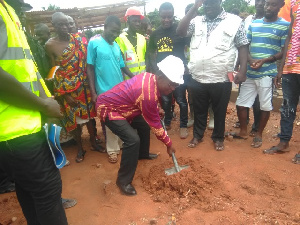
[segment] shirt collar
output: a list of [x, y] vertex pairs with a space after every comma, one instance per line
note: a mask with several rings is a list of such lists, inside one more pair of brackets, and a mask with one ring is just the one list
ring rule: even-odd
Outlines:
[[222, 9], [222, 10], [220, 14], [214, 19], [211, 20], [205, 16], [203, 17], [203, 21], [206, 22], [212, 22], [216, 21], [223, 20], [226, 18], [227, 14], [223, 8]]

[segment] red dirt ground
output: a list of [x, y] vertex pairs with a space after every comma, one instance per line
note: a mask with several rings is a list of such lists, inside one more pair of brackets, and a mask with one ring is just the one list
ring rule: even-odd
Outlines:
[[[252, 139], [242, 140], [225, 140], [225, 150], [221, 152], [215, 151], [210, 136], [212, 131], [207, 131], [203, 142], [193, 149], [187, 148], [187, 143], [192, 137], [192, 128], [189, 128], [189, 136], [187, 140], [180, 140], [179, 135], [179, 121], [174, 121], [169, 134], [176, 148], [176, 155], [180, 165], [186, 164], [191, 167], [171, 176], [166, 176], [163, 170], [173, 166], [171, 159], [167, 155], [165, 146], [157, 140], [155, 136], [151, 134], [151, 152], [160, 154], [158, 160], [148, 161], [139, 161], [133, 185], [137, 188], [138, 196], [128, 197], [121, 194], [115, 183], [119, 164], [110, 164], [107, 160], [107, 155], [96, 152], [88, 151], [83, 163], [75, 163], [76, 149], [75, 145], [64, 149], [71, 165], [61, 170], [63, 183], [63, 197], [77, 199], [78, 203], [75, 207], [66, 210], [68, 220], [70, 225], [134, 225], [151, 224], [165, 225], [232, 224], [300, 224], [300, 166], [294, 164], [290, 161], [299, 149], [300, 135], [298, 118], [295, 123], [294, 136], [290, 144], [290, 152], [282, 155], [262, 155], [262, 150], [277, 144], [278, 140], [272, 136], [279, 132], [280, 113], [271, 112], [271, 117], [264, 134], [264, 142], [262, 148], [254, 149], [250, 147]], [[0, 224], [26, 224], [14, 192], [0, 195]], [[232, 127], [237, 118], [234, 104], [229, 103], [226, 125], [227, 131], [236, 129]], [[84, 145], [87, 151], [90, 147], [89, 140], [86, 130], [84, 130]]]

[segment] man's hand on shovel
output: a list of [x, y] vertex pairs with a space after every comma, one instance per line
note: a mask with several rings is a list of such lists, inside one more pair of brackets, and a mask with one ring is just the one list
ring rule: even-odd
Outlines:
[[167, 152], [171, 158], [173, 151], [175, 154], [176, 150], [173, 148], [172, 144], [170, 147], [167, 147]]

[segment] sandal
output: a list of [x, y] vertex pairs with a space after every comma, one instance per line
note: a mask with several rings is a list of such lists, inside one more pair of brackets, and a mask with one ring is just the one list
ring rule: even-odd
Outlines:
[[224, 149], [224, 142], [222, 141], [217, 141], [215, 142], [214, 143], [216, 152], [217, 151], [223, 151]]
[[258, 148], [262, 146], [262, 138], [256, 137], [255, 138], [254, 136], [253, 141], [251, 145], [253, 148]]
[[78, 163], [81, 163], [84, 159], [84, 157], [86, 153], [86, 151], [83, 151], [81, 155], [77, 154], [75, 161]]
[[300, 164], [300, 153], [297, 153], [293, 159], [292, 158], [292, 162], [296, 164]]
[[112, 153], [108, 154], [108, 161], [111, 163], [117, 163], [118, 159], [118, 155], [115, 153]]
[[239, 139], [244, 140], [248, 139], [248, 136], [241, 136], [239, 135], [235, 132], [225, 132], [224, 136], [227, 137], [231, 136], [235, 139]]
[[197, 138], [194, 138], [189, 142], [188, 147], [191, 148], [195, 148], [201, 141], [202, 143], [202, 139], [198, 140]]

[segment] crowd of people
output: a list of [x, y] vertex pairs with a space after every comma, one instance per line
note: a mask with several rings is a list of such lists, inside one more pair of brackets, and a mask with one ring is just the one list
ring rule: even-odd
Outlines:
[[[221, 0], [198, 0], [186, 7], [184, 17], [177, 23], [174, 18], [174, 6], [168, 2], [161, 4], [159, 10], [161, 25], [153, 31], [150, 22], [136, 6], [128, 8], [124, 17], [128, 27], [121, 32], [121, 19], [111, 14], [106, 18], [103, 33], [88, 40], [79, 33], [73, 18], [60, 12], [52, 14], [52, 24], [56, 34], [51, 36], [48, 25], [36, 24], [33, 38], [22, 25], [21, 17], [26, 4], [23, 0], [0, 1], [0, 107], [0, 193], [15, 191], [28, 224], [68, 224], [64, 209], [76, 205], [76, 200], [61, 198], [62, 184], [60, 174], [53, 161], [42, 125], [50, 118], [57, 118], [63, 129], [60, 142], [75, 141], [77, 146], [76, 163], [82, 163], [86, 154], [82, 144], [82, 126], [86, 124], [90, 139], [91, 150], [107, 154], [109, 163], [120, 163], [116, 184], [124, 195], [137, 195], [132, 183], [139, 160], [155, 160], [159, 155], [150, 152], [150, 130], [165, 144], [170, 157], [175, 149], [167, 132], [175, 115], [174, 108], [175, 101], [179, 106], [180, 120], [179, 138], [185, 139], [189, 136], [188, 127], [193, 127], [192, 139], [186, 144], [190, 148], [196, 148], [201, 143], [207, 126], [213, 130], [211, 137], [216, 151], [224, 151], [224, 140], [226, 136], [244, 140], [253, 135], [252, 147], [261, 148], [263, 141], [263, 133], [270, 116], [274, 85], [277, 89], [282, 82], [283, 102], [281, 108], [279, 144], [263, 151], [264, 154], [288, 153], [300, 92], [300, 65], [299, 0], [255, 0], [256, 15], [250, 15], [244, 20], [238, 16], [224, 11]], [[239, 132], [225, 132], [225, 119], [233, 82], [239, 85], [239, 94], [236, 102]], [[249, 135], [247, 129], [249, 110], [253, 106], [255, 122]], [[99, 139], [96, 123], [101, 124], [105, 148]], [[291, 161], [300, 165], [300, 152]], [[199, 15], [199, 7], [203, 7], [204, 16]]]

